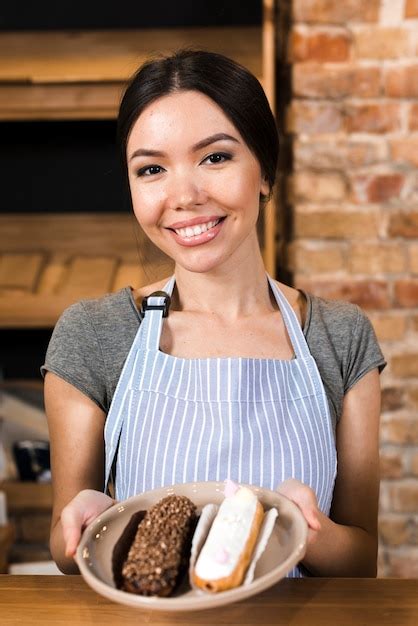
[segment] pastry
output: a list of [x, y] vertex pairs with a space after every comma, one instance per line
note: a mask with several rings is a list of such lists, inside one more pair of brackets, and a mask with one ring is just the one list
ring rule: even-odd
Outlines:
[[126, 591], [147, 596], [159, 596], [164, 597], [170, 595], [178, 584], [188, 565], [190, 553], [191, 539], [196, 523], [196, 507], [187, 497], [172, 495], [164, 498], [148, 510], [138, 526], [132, 543], [119, 575], [115, 572], [115, 581], [118, 587]]
[[239, 586], [242, 582], [250, 562], [264, 517], [264, 510], [255, 493], [245, 487], [239, 487], [235, 492], [224, 499], [211, 526], [205, 542], [198, 556], [191, 573], [192, 581], [196, 586], [206, 591], [215, 592], [227, 590]]

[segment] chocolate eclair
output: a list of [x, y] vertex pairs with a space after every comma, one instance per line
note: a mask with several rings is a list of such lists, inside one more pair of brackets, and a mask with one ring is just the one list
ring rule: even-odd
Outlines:
[[140, 595], [165, 597], [171, 594], [178, 584], [182, 575], [186, 570], [189, 561], [192, 535], [196, 525], [196, 507], [187, 497], [172, 495], [164, 498], [148, 510], [139, 525], [117, 581], [118, 587], [126, 591]]

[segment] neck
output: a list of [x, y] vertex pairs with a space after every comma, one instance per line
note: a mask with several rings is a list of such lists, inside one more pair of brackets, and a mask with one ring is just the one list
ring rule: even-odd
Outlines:
[[262, 315], [277, 309], [277, 305], [268, 285], [266, 272], [258, 243], [256, 249], [248, 256], [247, 261], [243, 260], [239, 263], [233, 262], [222, 265], [211, 271], [199, 273], [190, 271], [177, 265], [175, 269], [176, 287], [174, 291], [172, 304], [174, 309], [196, 313], [210, 314], [218, 319], [227, 322], [233, 322], [254, 314]]

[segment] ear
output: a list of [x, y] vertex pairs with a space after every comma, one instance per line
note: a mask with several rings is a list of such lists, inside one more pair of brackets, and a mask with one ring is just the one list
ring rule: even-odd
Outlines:
[[269, 197], [271, 191], [267, 176], [263, 175], [261, 183], [260, 192], [261, 195], [265, 197]]

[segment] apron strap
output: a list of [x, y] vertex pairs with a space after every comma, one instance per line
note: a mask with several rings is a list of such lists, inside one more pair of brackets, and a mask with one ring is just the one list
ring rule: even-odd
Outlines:
[[[147, 350], [158, 350], [162, 326], [163, 315], [168, 313], [167, 300], [166, 295], [158, 296], [150, 295], [146, 300], [146, 305], [143, 309], [142, 320], [124, 365], [115, 391], [107, 418], [104, 431], [106, 446], [106, 454], [104, 486], [107, 491], [114, 460], [116, 456], [123, 424], [124, 416], [122, 411], [126, 389], [132, 388], [134, 373], [141, 372]], [[176, 280], [173, 275], [162, 289], [170, 297]]]
[[309, 349], [297, 316], [287, 299], [275, 283], [271, 277], [267, 273], [267, 278], [280, 310], [287, 331], [296, 356], [297, 358], [306, 359], [311, 356]]

